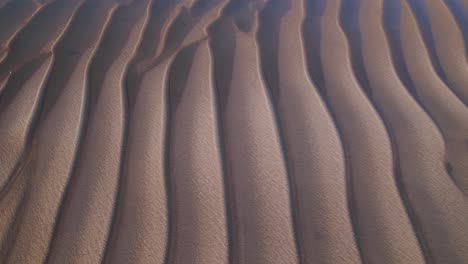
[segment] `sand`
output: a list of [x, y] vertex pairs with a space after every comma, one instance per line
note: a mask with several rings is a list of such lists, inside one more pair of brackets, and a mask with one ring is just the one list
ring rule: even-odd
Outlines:
[[468, 24], [468, 1], [462, 0], [142, 0], [0, 0], [0, 263], [455, 263], [468, 263]]

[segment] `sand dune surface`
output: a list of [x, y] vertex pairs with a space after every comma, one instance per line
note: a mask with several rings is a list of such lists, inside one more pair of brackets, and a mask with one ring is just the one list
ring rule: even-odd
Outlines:
[[468, 1], [460, 0], [113, 0], [0, 0], [0, 263], [309, 263], [468, 263]]

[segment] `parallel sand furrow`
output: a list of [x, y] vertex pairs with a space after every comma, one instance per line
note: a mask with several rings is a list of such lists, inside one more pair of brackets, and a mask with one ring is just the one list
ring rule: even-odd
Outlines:
[[[302, 32], [307, 65], [307, 72], [311, 80], [321, 97], [324, 103], [329, 110], [328, 100], [325, 100], [326, 95], [326, 91], [323, 86], [324, 86], [322, 72], [322, 66], [320, 60], [320, 43], [319, 39], [320, 33], [320, 20], [326, 3], [324, 0], [316, 1], [304, 0], [304, 11], [306, 15], [302, 27]], [[333, 116], [330, 112], [331, 119], [336, 123]], [[346, 2], [351, 3], [351, 0]]]
[[[16, 250], [14, 246], [18, 239], [26, 239], [23, 234], [23, 238], [18, 234], [21, 230], [23, 218], [29, 215], [40, 214], [41, 209], [35, 212], [32, 211], [23, 213], [28, 207], [28, 202], [32, 195], [28, 196], [29, 188], [35, 189], [29, 185], [31, 181], [37, 181], [34, 176], [29, 174], [38, 174], [31, 162], [36, 161], [35, 154], [35, 150], [31, 150], [31, 145], [35, 145], [32, 136], [35, 131], [37, 121], [42, 103], [43, 94], [46, 89], [39, 84], [37, 93], [35, 98], [28, 102], [32, 105], [26, 106], [27, 101], [23, 106], [26, 112], [24, 117], [18, 117], [17, 123], [13, 122], [12, 127], [19, 125], [15, 134], [10, 136], [16, 137], [18, 140], [14, 146], [10, 151], [17, 154], [12, 155], [13, 159], [6, 160], [7, 165], [3, 176], [8, 177], [8, 186], [2, 186], [2, 196], [9, 196], [5, 201], [1, 201], [2, 207], [6, 208], [1, 220], [4, 224], [9, 219], [16, 219], [12, 226], [8, 225], [2, 225], [0, 233], [4, 234], [8, 233], [10, 240], [6, 242], [2, 240], [0, 255], [0, 259], [5, 260]], [[27, 92], [20, 92], [16, 91], [19, 87], [13, 81], [11, 85], [11, 90], [6, 89], [2, 97], [4, 101], [7, 91], [10, 95], [15, 93], [15, 96], [9, 96], [13, 101], [18, 100], [18, 101], [25, 100], [34, 93], [33, 87], [27, 89]], [[36, 55], [36, 59], [21, 68], [19, 74], [24, 73], [27, 75], [33, 74], [30, 67], [34, 68], [33, 64], [47, 58], [50, 54], [45, 53]], [[48, 41], [53, 48], [64, 32], [73, 16], [70, 15], [59, 28], [55, 36]], [[48, 239], [36, 237], [39, 241], [38, 248], [41, 252], [41, 247], [48, 245]], [[50, 206], [44, 203], [42, 207], [53, 212], [55, 209], [55, 205]], [[46, 214], [45, 218], [49, 221], [53, 221], [53, 215]], [[52, 69], [48, 69], [44, 74], [43, 79], [49, 79], [48, 72]], [[48, 227], [45, 229], [39, 228], [39, 233], [44, 232], [48, 233]], [[76, 10], [76, 6], [72, 3], [67, 7]], [[7, 167], [14, 162], [15, 164], [13, 169]], [[40, 252], [35, 252], [39, 254], [37, 259], [43, 258]], [[5, 140], [12, 139], [7, 134]], [[3, 102], [9, 106], [8, 99]], [[44, 180], [43, 184], [48, 185], [47, 180]], [[11, 189], [16, 190], [17, 193], [12, 193]], [[32, 259], [34, 259], [34, 253], [31, 253]], [[28, 125], [22, 122], [29, 121]], [[53, 55], [50, 59], [55, 60]], [[59, 192], [53, 195], [60, 195]], [[20, 254], [27, 254], [25, 251]], [[28, 110], [30, 114], [28, 117]], [[23, 41], [27, 40], [26, 37]], [[20, 241], [20, 247], [22, 246]]]
[[326, 94], [340, 130], [344, 146], [348, 155], [347, 159], [356, 218], [357, 234], [363, 257], [367, 263], [424, 263], [424, 259], [420, 251], [418, 243], [404, 207], [400, 198], [394, 177], [391, 145], [384, 125], [356, 81], [352, 70], [345, 36], [339, 25], [339, 13], [341, 0], [328, 1], [321, 22], [321, 56]]
[[[355, 245], [359, 253], [362, 262], [366, 262], [363, 258], [362, 250], [359, 241], [359, 234], [356, 233], [357, 229], [357, 216], [355, 213], [354, 193], [352, 188], [351, 179], [349, 171], [349, 165], [347, 149], [343, 147], [343, 143], [342, 139], [341, 130], [337, 128], [338, 121], [331, 110], [332, 107], [327, 97], [327, 91], [325, 85], [321, 60], [321, 42], [319, 38], [321, 34], [321, 21], [326, 5], [326, 1], [305, 1], [305, 5], [306, 17], [303, 26], [303, 36], [306, 49], [307, 67], [308, 73], [315, 86], [320, 94], [335, 125], [335, 129], [338, 134], [342, 147], [344, 162], [344, 166], [346, 182], [346, 194], [348, 205], [349, 216], [353, 230]], [[344, 3], [352, 3], [352, 1], [347, 1]]]
[[2, 170], [0, 170], [0, 194], [8, 191], [7, 184], [15, 177], [14, 172], [17, 167], [22, 165], [20, 161], [28, 142], [30, 128], [37, 115], [46, 80], [52, 64], [53, 56], [49, 54], [42, 57], [37, 58], [26, 65], [19, 71], [12, 75], [5, 89], [12, 90], [16, 94], [9, 96], [3, 95], [0, 99], [0, 158], [2, 161]]
[[[224, 178], [224, 188], [225, 208], [227, 228], [228, 238], [228, 257], [229, 263], [233, 263], [235, 259], [233, 248], [235, 244], [234, 239], [235, 230], [233, 225], [234, 221], [235, 211], [233, 207], [234, 201], [232, 198], [232, 184], [230, 184], [228, 176], [229, 171], [228, 162], [228, 157], [226, 154], [226, 141], [224, 140], [225, 130], [223, 119], [223, 115], [228, 91], [232, 74], [234, 43], [232, 36], [233, 27], [228, 28], [231, 30], [225, 32], [226, 25], [229, 21], [224, 20], [221, 15], [208, 29], [210, 37], [209, 40], [210, 52], [212, 55], [212, 61], [213, 65], [212, 72], [214, 89], [213, 94], [215, 99], [216, 119], [220, 158], [222, 163], [222, 171]], [[223, 32], [230, 33], [226, 35], [219, 34]], [[221, 56], [218, 54], [225, 54]]]
[[466, 50], [464, 40], [459, 28], [446, 4], [441, 0], [426, 1], [428, 17], [437, 55], [440, 61], [441, 65], [448, 80], [453, 86], [454, 91], [460, 99], [468, 106], [468, 66]]
[[42, 6], [37, 5], [37, 3], [31, 0], [20, 0], [16, 1], [12, 1], [10, 2], [0, 9], [0, 50], [8, 49], [10, 42], [18, 32], [22, 30], [34, 16], [38, 12], [39, 12]]
[[[403, 1], [400, 7], [401, 11], [400, 24], [401, 39], [399, 47], [403, 59], [413, 84], [416, 95], [420, 103], [428, 113], [437, 125], [443, 136], [447, 155], [446, 165], [451, 171], [450, 173], [459, 187], [466, 193], [468, 193], [468, 183], [466, 177], [466, 171], [468, 171], [468, 154], [465, 145], [468, 139], [468, 123], [464, 120], [468, 120], [468, 109], [451, 91], [439, 78], [431, 64], [430, 60], [421, 35], [418, 29], [417, 24], [410, 8], [407, 3]], [[397, 65], [398, 69], [403, 67]]]
[[430, 53], [422, 35], [421, 29], [418, 25], [415, 13], [411, 9], [407, 1], [400, 1], [384, 0], [384, 28], [387, 34], [389, 44], [391, 51], [392, 60], [396, 72], [405, 87], [421, 107], [428, 115], [441, 133], [445, 146], [445, 169], [460, 190], [466, 194], [467, 181], [465, 176], [467, 168], [468, 154], [466, 150], [468, 124], [464, 121], [467, 117], [468, 108], [455, 94], [440, 77], [431, 61]]
[[211, 73], [211, 58], [206, 39], [201, 42], [191, 45], [180, 52], [175, 59], [169, 75], [168, 88], [170, 109], [169, 114], [169, 168], [171, 203], [171, 217], [173, 226], [170, 234], [171, 240], [168, 259], [169, 263], [228, 263], [228, 243], [226, 225], [223, 177], [218, 145], [216, 120]]
[[451, 89], [454, 90], [453, 86], [450, 83], [441, 65], [440, 59], [437, 55], [435, 45], [430, 26], [429, 18], [426, 9], [425, 4], [426, 0], [406, 0], [412, 10], [423, 38], [432, 63], [435, 70], [441, 80], [444, 81], [445, 85]]
[[32, 18], [36, 15], [46, 6], [56, 0], [18, 0], [14, 1], [6, 0], [0, 1], [0, 50], [7, 51], [10, 43], [13, 38], [27, 25]]
[[468, 1], [464, 0], [445, 0], [445, 2], [447, 6], [450, 10], [457, 23], [458, 27], [459, 27], [464, 39], [465, 47], [466, 48], [468, 54], [468, 46], [465, 44], [468, 43], [468, 5], [465, 5]]
[[[201, 39], [208, 37], [206, 30], [219, 16], [221, 10], [227, 2], [227, 0], [202, 0], [189, 4], [194, 1], [184, 0], [179, 2], [167, 11], [169, 18], [165, 22], [168, 24], [162, 24], [160, 29], [161, 36], [159, 41], [154, 44], [152, 49], [148, 48], [149, 41], [154, 41], [154, 36], [149, 35], [154, 33], [155, 28], [145, 32], [143, 39], [144, 46], [139, 47], [139, 52], [132, 62], [127, 81], [132, 88], [129, 92], [129, 99], [130, 107], [132, 107], [141, 82], [141, 76], [144, 72], [172, 56], [185, 47]], [[157, 17], [157, 14], [152, 15]]]
[[459, 230], [466, 230], [468, 221], [468, 205], [465, 197], [451, 180], [444, 167], [444, 146], [442, 138], [437, 129], [430, 119], [406, 91], [393, 68], [385, 35], [382, 25], [382, 1], [366, 0], [361, 3], [359, 23], [363, 39], [362, 46], [364, 63], [373, 92], [373, 99], [382, 111], [382, 116], [390, 125], [389, 132], [393, 134], [396, 142], [402, 179], [410, 202], [418, 219], [418, 223], [429, 249], [430, 261], [445, 263], [454, 263], [465, 262], [467, 258], [467, 251], [457, 246], [468, 243], [468, 234]]
[[304, 263], [360, 263], [359, 254], [355, 246], [347, 205], [344, 160], [341, 145], [333, 123], [319, 95], [309, 79], [307, 74], [301, 28], [304, 18], [303, 1], [271, 1], [262, 12], [259, 32], [260, 50], [262, 54], [262, 66], [266, 82], [279, 116], [278, 126], [284, 139], [287, 161], [290, 175], [297, 236], [300, 249], [301, 259]]
[[[144, 73], [160, 63], [169, 59], [179, 50], [193, 42], [207, 37], [205, 29], [214, 19], [212, 13], [218, 13], [222, 6], [222, 0], [202, 0], [195, 3], [190, 0], [178, 0], [170, 3], [162, 1], [153, 1], [151, 8], [151, 13], [149, 21], [135, 56], [130, 63], [126, 79], [128, 90], [128, 99], [130, 112], [134, 106], [135, 99], [141, 85]], [[201, 10], [195, 10], [199, 13], [193, 13], [195, 8], [203, 2]], [[177, 37], [175, 43], [170, 41], [174, 33]], [[200, 29], [198, 31], [192, 29]]]
[[[143, 39], [139, 47], [137, 54], [130, 65], [129, 74], [126, 81], [128, 88], [128, 97], [130, 105], [130, 111], [132, 111], [134, 104], [134, 100], [133, 98], [137, 97], [138, 91], [142, 81], [145, 72], [149, 70], [144, 68], [153, 67], [154, 62], [158, 57], [158, 49], [152, 48], [148, 48], [150, 41], [154, 40], [154, 37], [149, 34], [155, 31], [160, 30], [162, 35], [161, 39], [165, 39], [167, 32], [164, 28], [167, 28], [170, 24], [172, 27], [173, 23], [168, 23], [166, 22], [168, 21], [171, 22], [171, 18], [166, 21], [161, 21], [166, 23], [166, 27], [163, 23], [160, 27], [154, 27], [154, 25], [150, 25], [151, 28], [147, 28], [142, 38]], [[171, 12], [178, 9], [179, 6], [176, 4], [167, 10], [169, 18], [171, 17]], [[154, 10], [152, 10], [152, 15], [149, 21], [154, 21]], [[154, 47], [159, 47], [159, 43], [153, 43]], [[152, 7], [159, 6], [155, 2]], [[187, 1], [183, 1], [182, 4], [186, 4]], [[203, 36], [198, 37], [202, 38]]]
[[[169, 57], [183, 48], [184, 40], [187, 37], [188, 33], [193, 31], [194, 27], [200, 19], [204, 18], [208, 18], [212, 17], [208, 14], [205, 14], [207, 7], [203, 8], [206, 10], [193, 10], [193, 7], [192, 7], [186, 3], [183, 7], [182, 5], [177, 15], [172, 22], [165, 36], [163, 45], [161, 46], [163, 47], [160, 54], [159, 53], [160, 58], [156, 58], [152, 61], [146, 61], [147, 64], [146, 67], [151, 67], [160, 60], [165, 60], [165, 58]], [[209, 5], [213, 6], [217, 2], [219, 3], [220, 1], [215, 0]], [[203, 26], [200, 30], [204, 30]], [[208, 6], [208, 1], [206, 1]]]
[[[104, 111], [102, 104], [95, 109], [85, 108], [86, 122], [83, 127], [79, 145], [78, 153], [60, 209], [55, 226], [54, 235], [47, 258], [47, 263], [59, 263], [66, 258], [71, 263], [95, 262], [101, 258], [107, 237], [106, 228], [99, 228], [97, 232], [90, 217], [98, 214], [102, 223], [108, 225], [109, 217], [113, 200], [109, 202], [99, 201], [101, 207], [92, 205], [93, 200], [88, 196], [94, 196], [96, 200], [100, 200], [101, 195], [109, 199], [108, 189], [102, 187], [100, 183], [107, 181], [106, 188], [112, 188], [112, 179], [118, 176], [111, 177], [107, 174], [115, 174], [119, 164], [117, 158], [119, 145], [118, 135], [120, 131], [117, 124], [111, 133], [106, 132], [105, 138], [99, 134], [96, 123], [102, 124], [104, 119], [106, 125], [119, 123], [119, 119], [118, 110], [115, 111], [116, 115], [111, 117]], [[99, 51], [98, 46], [102, 39], [112, 13], [116, 6], [114, 0], [95, 2], [86, 2], [80, 10], [71, 26], [71, 32], [75, 32], [71, 37], [78, 39], [69, 39], [68, 45], [63, 45], [60, 50], [79, 55], [88, 49], [93, 51], [94, 58]], [[87, 103], [97, 89], [90, 79], [86, 93]], [[92, 140], [98, 140], [103, 151], [114, 153], [114, 157], [110, 155], [103, 158], [102, 152], [89, 146], [98, 145]], [[113, 108], [119, 108], [118, 99], [113, 98], [119, 94], [111, 95], [107, 93], [107, 100], [116, 101], [111, 103]], [[93, 68], [93, 61], [87, 73], [88, 81]], [[98, 162], [103, 165], [100, 169], [96, 169], [97, 165], [92, 162]], [[118, 146], [112, 146], [105, 140], [111, 140]], [[117, 159], [117, 164], [112, 167], [112, 161], [107, 160]], [[110, 69], [101, 69], [101, 73], [106, 74]], [[78, 226], [81, 233], [75, 233]], [[90, 235], [95, 236], [93, 240], [89, 240]], [[99, 194], [91, 195], [94, 191]], [[96, 118], [102, 119], [96, 122]], [[90, 185], [94, 188], [86, 188]], [[97, 175], [96, 170], [101, 174]]]
[[[229, 208], [230, 212], [232, 233], [232, 255], [231, 260], [235, 263], [295, 263], [297, 259], [296, 247], [293, 234], [293, 224], [290, 208], [288, 181], [277, 133], [274, 123], [273, 111], [263, 83], [261, 77], [257, 47], [255, 40], [256, 25], [243, 24], [246, 20], [241, 21], [245, 29], [250, 29], [250, 33], [241, 31], [234, 22], [234, 17], [229, 16], [217, 22], [215, 28], [223, 30], [224, 35], [215, 36], [212, 45], [217, 46], [215, 57], [220, 55], [218, 45], [223, 46], [233, 45], [232, 54], [225, 54], [232, 57], [233, 66], [219, 64], [214, 67], [232, 67], [232, 79], [222, 80], [229, 82], [217, 88], [229, 90], [219, 92], [221, 101], [222, 138], [227, 172]], [[244, 10], [253, 6], [244, 5]]]
[[429, 257], [426, 243], [423, 239], [418, 220], [414, 213], [412, 206], [408, 201], [408, 195], [402, 180], [401, 175], [400, 161], [398, 157], [397, 145], [393, 133], [391, 133], [391, 126], [386, 119], [382, 119], [382, 108], [372, 100], [373, 93], [365, 67], [362, 54], [362, 38], [359, 23], [359, 1], [342, 1], [341, 4], [340, 25], [344, 32], [347, 38], [350, 50], [350, 59], [354, 75], [360, 86], [371, 102], [375, 110], [379, 115], [384, 124], [392, 146], [393, 166], [393, 171], [399, 194], [402, 200], [409, 218], [413, 226], [414, 232], [418, 240], [426, 261], [428, 261]]
[[34, 16], [24, 28], [10, 42], [10, 47], [6, 56], [0, 64], [0, 78], [10, 72], [15, 72], [25, 64], [30, 61], [45, 53], [51, 52], [71, 19], [75, 12], [84, 0], [56, 0], [56, 1], [43, 7], [38, 14]]
[[467, 28], [468, 0], [185, 0], [0, 0], [0, 263], [404, 263], [468, 263], [468, 200], [468, 157]]
[[130, 112], [127, 144], [124, 167], [121, 183], [119, 206], [117, 207], [115, 229], [119, 231], [112, 237], [106, 254], [105, 263], [164, 263], [167, 241], [168, 218], [166, 184], [164, 166], [164, 150], [166, 105], [165, 100], [167, 77], [171, 60], [167, 60], [145, 73], [142, 80], [140, 91], [137, 96], [134, 109]]
[[[1, 149], [0, 153], [2, 162], [0, 193], [0, 206], [2, 213], [0, 220], [0, 247], [3, 253], [7, 244], [7, 235], [13, 227], [13, 222], [19, 201], [23, 195], [24, 189], [24, 181], [26, 177], [20, 177], [23, 168], [27, 163], [28, 159], [24, 157], [20, 160], [20, 156], [23, 155], [22, 151], [25, 147], [28, 136], [28, 129], [34, 117], [40, 102], [39, 98], [47, 77], [52, 63], [52, 55], [38, 61], [35, 66], [31, 67], [33, 71], [30, 76], [24, 75], [19, 77], [25, 82], [17, 88], [19, 91], [16, 97], [0, 115], [0, 143]], [[15, 80], [10, 83], [15, 83]]]
[[144, 73], [154, 68], [155, 67], [147, 67], [147, 65], [151, 65], [159, 56], [164, 47], [164, 43], [168, 33], [167, 32], [180, 11], [185, 2], [181, 0], [176, 1], [152, 1], [148, 23], [134, 57], [129, 64], [126, 77], [127, 95], [129, 103], [129, 111], [131, 112], [136, 100], [136, 98], [140, 88]]
[[[372, 97], [372, 91], [370, 88], [370, 86], [364, 66], [362, 55], [362, 51], [361, 47], [362, 39], [358, 21], [359, 19], [359, 1], [352, 0], [354, 1], [341, 1], [340, 14], [339, 24], [344, 33], [346, 37], [349, 49], [349, 55], [353, 72], [356, 79], [362, 90], [369, 99]], [[379, 108], [378, 110], [373, 103], [375, 111], [379, 112]], [[384, 121], [384, 125], [386, 120], [381, 120]], [[372, 100], [369, 101], [372, 103]]]
[[[90, 74], [90, 82], [87, 124], [84, 128], [84, 136], [81, 142], [80, 150], [72, 176], [68, 194], [65, 198], [62, 213], [63, 221], [56, 232], [61, 247], [65, 246], [65, 250], [49, 258], [50, 262], [61, 262], [65, 257], [77, 263], [89, 262], [93, 263], [101, 260], [104, 256], [107, 246], [109, 234], [112, 230], [114, 211], [116, 206], [120, 180], [121, 160], [124, 144], [126, 117], [126, 101], [123, 80], [127, 65], [136, 50], [148, 13], [149, 0], [133, 1], [130, 6], [122, 5], [112, 14], [112, 18], [108, 23], [100, 44], [89, 70]], [[80, 232], [76, 233], [76, 220], [80, 223]], [[91, 236], [93, 243], [89, 243]], [[71, 231], [75, 236], [70, 236]]]
[[26, 177], [25, 196], [23, 200], [21, 209], [16, 213], [18, 229], [15, 235], [14, 241], [10, 244], [5, 261], [9, 263], [35, 263], [43, 261], [45, 257], [59, 205], [70, 172], [72, 168], [81, 127], [84, 107], [86, 71], [90, 54], [85, 53], [75, 69], [69, 80], [65, 85], [61, 94], [54, 106], [42, 120], [39, 124], [34, 134], [31, 152], [31, 159], [23, 173], [16, 177]]

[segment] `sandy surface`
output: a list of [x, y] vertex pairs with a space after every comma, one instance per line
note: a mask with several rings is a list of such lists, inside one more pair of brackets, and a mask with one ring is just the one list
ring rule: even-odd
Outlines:
[[468, 1], [462, 0], [27, 0], [0, 0], [0, 263], [412, 263], [468, 263]]

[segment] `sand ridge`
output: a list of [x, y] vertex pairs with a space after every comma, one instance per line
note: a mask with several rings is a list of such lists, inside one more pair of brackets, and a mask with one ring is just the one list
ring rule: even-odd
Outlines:
[[466, 0], [175, 0], [17, 0], [0, 1], [0, 212], [0, 263], [468, 263], [468, 108], [468, 84]]

